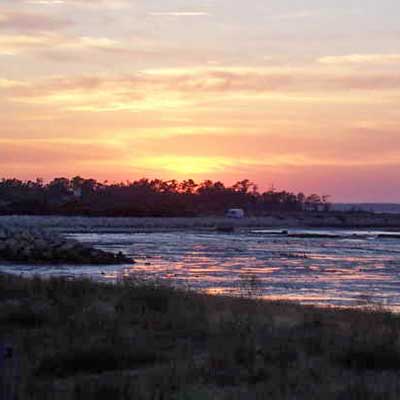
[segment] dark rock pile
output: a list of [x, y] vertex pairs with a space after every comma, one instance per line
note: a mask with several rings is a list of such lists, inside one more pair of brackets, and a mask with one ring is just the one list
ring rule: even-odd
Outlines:
[[47, 232], [36, 230], [27, 230], [4, 228], [0, 227], [0, 262], [11, 262], [33, 264], [83, 264], [98, 265], [130, 263], [134, 261], [121, 253], [115, 254], [97, 249], [74, 240], [65, 238], [52, 232]]

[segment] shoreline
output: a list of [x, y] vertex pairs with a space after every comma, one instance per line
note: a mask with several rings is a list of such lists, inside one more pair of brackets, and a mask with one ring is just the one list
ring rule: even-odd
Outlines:
[[[130, 274], [138, 271], [146, 275], [175, 280], [181, 284], [189, 284], [194, 288], [218, 289], [223, 292], [235, 292], [243, 271], [255, 271], [254, 275], [263, 283], [259, 285], [264, 294], [278, 294], [296, 296], [295, 288], [301, 286], [307, 295], [311, 293], [326, 296], [326, 300], [313, 299], [308, 303], [349, 303], [358, 301], [357, 289], [367, 293], [373, 286], [381, 288], [383, 292], [374, 296], [374, 300], [383, 304], [391, 289], [398, 287], [397, 273], [390, 261], [382, 261], [383, 251], [389, 251], [396, 263], [399, 259], [399, 233], [374, 231], [367, 231], [323, 230], [279, 229], [247, 228], [242, 226], [231, 232], [222, 232], [212, 228], [193, 228], [193, 219], [184, 221], [192, 224], [190, 228], [166, 228], [172, 221], [162, 219], [141, 221], [152, 227], [145, 229], [127, 227], [118, 231], [116, 226], [99, 225], [99, 221], [121, 224], [121, 221], [79, 220], [80, 225], [73, 230], [75, 221], [64, 218], [64, 225], [55, 220], [57, 227], [66, 239], [113, 252], [121, 251], [131, 259], [131, 263], [103, 264], [110, 267], [105, 274], [103, 268], [94, 261], [89, 264], [79, 257], [80, 262], [70, 263], [64, 259], [57, 262], [58, 246], [53, 253], [54, 262], [47, 258], [45, 263], [31, 261], [19, 262], [28, 276], [32, 274], [62, 276], [92, 276], [95, 280], [114, 279], [120, 274]], [[362, 247], [358, 242], [354, 244], [353, 240], [363, 240], [363, 249], [356, 250], [360, 258], [365, 251], [374, 251], [365, 262], [361, 259], [347, 263], [345, 255], [354, 257], [353, 246]], [[189, 265], [186, 255], [196, 243], [203, 243], [202, 254], [209, 259], [192, 258]], [[388, 269], [383, 272], [387, 283], [391, 282], [390, 288], [381, 283], [380, 272], [375, 270], [376, 264], [372, 264], [371, 257], [378, 263], [384, 262]], [[335, 298], [334, 285], [336, 281], [340, 284], [342, 294], [346, 293], [346, 302]], [[3, 271], [18, 273], [17, 262], [3, 263]], [[213, 241], [223, 243], [217, 253], [213, 254]], [[397, 294], [393, 294], [388, 304], [400, 304]], [[325, 249], [324, 240], [332, 240], [333, 249]], [[257, 258], [252, 252], [252, 246], [262, 246], [257, 251]], [[26, 243], [27, 250], [36, 254], [31, 244]], [[74, 251], [68, 253], [68, 259], [75, 259]], [[85, 222], [92, 222], [92, 226], [82, 229]], [[40, 218], [42, 224], [50, 222], [45, 218]], [[164, 228], [153, 228], [157, 224], [164, 224]], [[238, 268], [230, 268], [231, 259]], [[235, 221], [242, 225], [249, 221]], [[152, 245], [147, 242], [158, 243], [160, 247]], [[209, 224], [210, 220], [196, 222]], [[123, 219], [124, 224], [133, 222]], [[324, 286], [327, 293], [321, 293]], [[362, 284], [357, 283], [357, 279], [361, 279]], [[148, 232], [155, 233], [153, 237]]]
[[71, 216], [0, 216], [0, 225], [9, 225], [24, 228], [37, 228], [66, 233], [121, 233], [177, 231], [188, 230], [208, 232], [226, 228], [241, 231], [248, 231], [252, 229], [357, 229], [365, 230], [372, 229], [383, 229], [389, 232], [400, 229], [400, 215], [388, 214], [332, 213], [274, 215], [263, 217], [252, 217], [236, 220], [223, 217], [164, 218], [148, 217], [135, 218], [131, 217], [93, 217]]

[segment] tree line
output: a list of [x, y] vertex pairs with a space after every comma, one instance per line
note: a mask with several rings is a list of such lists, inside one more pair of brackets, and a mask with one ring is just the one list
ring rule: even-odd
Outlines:
[[265, 215], [273, 213], [283, 213], [313, 211], [329, 211], [328, 196], [280, 191], [273, 189], [260, 193], [256, 184], [246, 179], [229, 186], [219, 181], [206, 180], [198, 183], [190, 179], [181, 181], [155, 179], [151, 180], [144, 178], [139, 180], [116, 183], [100, 182], [94, 179], [86, 179], [78, 176], [71, 179], [65, 178], [56, 178], [46, 184], [40, 179], [34, 180], [4, 179], [0, 180], [0, 214], [54, 215], [125, 216], [143, 216], [165, 217], [223, 215], [228, 208], [243, 208], [247, 215]]

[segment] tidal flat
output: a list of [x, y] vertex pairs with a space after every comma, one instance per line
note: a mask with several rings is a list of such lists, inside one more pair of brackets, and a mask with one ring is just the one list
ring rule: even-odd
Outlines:
[[[164, 280], [177, 287], [189, 287], [202, 293], [229, 295], [238, 295], [243, 278], [255, 277], [258, 283], [258, 294], [265, 299], [298, 301], [305, 305], [357, 307], [368, 301], [383, 304], [393, 310], [400, 310], [400, 228], [332, 228], [326, 227], [296, 228], [289, 225], [271, 226], [257, 219], [232, 220], [224, 219], [175, 219], [161, 218], [145, 219], [42, 217], [4, 217], [0, 222], [21, 230], [43, 229], [51, 238], [61, 236], [67, 241], [109, 254], [115, 254], [117, 260], [105, 258], [101, 265], [95, 265], [99, 257], [85, 257], [78, 251], [75, 258], [75, 250], [69, 251], [66, 258], [62, 247], [56, 247], [53, 255], [63, 253], [52, 262], [46, 254], [46, 264], [30, 263], [26, 257], [18, 263], [0, 263], [0, 268], [2, 272], [28, 277], [38, 275], [42, 277], [89, 278], [99, 281], [113, 282], [125, 276], [140, 276], [144, 280]], [[230, 223], [234, 229], [229, 232], [217, 228]], [[23, 255], [15, 245], [18, 257]], [[34, 252], [29, 244], [29, 252]]]

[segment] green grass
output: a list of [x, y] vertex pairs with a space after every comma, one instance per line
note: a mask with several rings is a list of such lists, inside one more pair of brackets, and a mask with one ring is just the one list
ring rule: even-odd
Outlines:
[[145, 283], [131, 279], [112, 285], [83, 280], [48, 279], [23, 279], [0, 274], [0, 343], [6, 343], [13, 348], [13, 360], [6, 360], [8, 376], [19, 375], [11, 390], [17, 394], [16, 399], [60, 399], [219, 400], [285, 399], [392, 400], [400, 398], [400, 317], [375, 307], [356, 310], [321, 309], [286, 303], [260, 301], [246, 298], [215, 297], [172, 288], [160, 283]]

